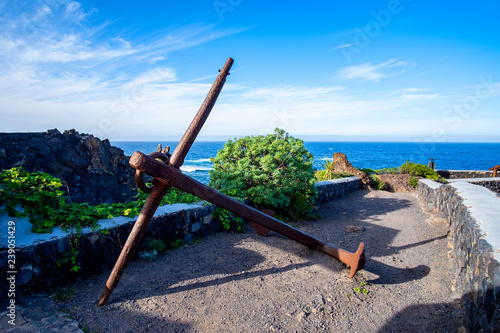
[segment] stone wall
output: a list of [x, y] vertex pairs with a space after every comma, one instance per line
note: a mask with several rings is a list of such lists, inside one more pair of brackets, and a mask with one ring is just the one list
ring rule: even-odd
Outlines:
[[473, 182], [471, 183], [485, 187], [498, 194], [500, 194], [500, 181], [496, 180], [480, 180], [482, 181]]
[[492, 171], [479, 171], [475, 170], [471, 171], [465, 170], [435, 170], [438, 174], [444, 178], [449, 179], [455, 179], [476, 178], [485, 178], [494, 176]]
[[348, 193], [358, 190], [360, 187], [360, 179], [356, 177], [348, 177], [339, 179], [323, 181], [317, 183], [316, 186], [318, 192], [318, 196], [316, 200], [317, 203], [324, 203], [344, 196]]
[[452, 273], [455, 277], [452, 283], [452, 289], [461, 294], [466, 312], [464, 322], [468, 332], [500, 332], [500, 254], [500, 239], [498, 235], [499, 198], [489, 190], [464, 181], [457, 181], [444, 185], [428, 179], [419, 180], [417, 190], [419, 195], [426, 203], [429, 209], [436, 209], [449, 222], [449, 239], [451, 248]]
[[[16, 265], [17, 269], [16, 284], [18, 291], [25, 293], [30, 293], [66, 282], [73, 278], [89, 276], [104, 271], [113, 267], [128, 236], [133, 226], [134, 220], [121, 225], [109, 228], [109, 235], [101, 232], [84, 232], [76, 244], [78, 251], [77, 263], [80, 267], [79, 272], [71, 272], [74, 263], [69, 263], [58, 266], [60, 260], [66, 258], [72, 248], [71, 243], [75, 237], [65, 236], [16, 249]], [[214, 206], [189, 205], [191, 208], [155, 216], [151, 221], [143, 240], [150, 238], [159, 239], [168, 244], [173, 241], [181, 239], [188, 243], [197, 238], [201, 238], [220, 230], [219, 224], [213, 217]], [[0, 254], [0, 276], [2, 283], [6, 282], [7, 262], [8, 249], [1, 249]], [[2, 285], [0, 292], [0, 298], [4, 298], [7, 289]], [[144, 240], [137, 251], [146, 250], [146, 243]]]
[[112, 146], [108, 140], [101, 140], [89, 134], [80, 134], [74, 130], [65, 131], [61, 133], [56, 129], [41, 133], [0, 133], [0, 170], [9, 169], [13, 167], [23, 167], [29, 172], [42, 171], [60, 179], [67, 185], [62, 188], [72, 202], [87, 202], [92, 205], [130, 201], [137, 192], [135, 188], [134, 171], [128, 164], [129, 159], [120, 148]]
[[[67, 257], [72, 248], [73, 236], [63, 236], [26, 246], [16, 248], [16, 267], [18, 267], [18, 273], [16, 277], [16, 289], [23, 293], [31, 293], [67, 282], [77, 277], [91, 276], [104, 271], [113, 267], [128, 236], [135, 222], [132, 220], [118, 226], [107, 228], [103, 225], [103, 229], [108, 229], [109, 235], [101, 232], [83, 232], [76, 245], [78, 252], [77, 263], [80, 267], [79, 272], [72, 272], [73, 263], [69, 263], [58, 266], [58, 262]], [[150, 238], [159, 239], [168, 244], [176, 240], [182, 240], [187, 243], [214, 233], [221, 229], [220, 224], [213, 216], [214, 206], [188, 205], [192, 208], [183, 209], [170, 213], [158, 214], [152, 219], [143, 240]], [[318, 202], [326, 202], [341, 197], [352, 191], [359, 189], [359, 179], [355, 177], [326, 181], [318, 183]], [[4, 247], [0, 252], [0, 299], [6, 298], [7, 286], [7, 260], [8, 250]], [[146, 243], [144, 240], [137, 251], [139, 252], [146, 249]]]

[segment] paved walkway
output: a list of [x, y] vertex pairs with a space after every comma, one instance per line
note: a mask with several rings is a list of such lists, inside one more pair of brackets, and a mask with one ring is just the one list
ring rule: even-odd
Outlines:
[[0, 314], [0, 332], [25, 333], [58, 333], [62, 332], [66, 333], [73, 332], [83, 333], [84, 331], [80, 329], [77, 322], [71, 319], [64, 313], [57, 310], [55, 305], [51, 301], [47, 294], [41, 294], [25, 297], [21, 300], [21, 304], [16, 306], [14, 326], [8, 315], [8, 311], [5, 311]]

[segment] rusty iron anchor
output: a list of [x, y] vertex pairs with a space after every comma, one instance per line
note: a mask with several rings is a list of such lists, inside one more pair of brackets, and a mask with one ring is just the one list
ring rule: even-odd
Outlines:
[[[201, 107], [170, 158], [159, 152], [148, 155], [136, 151], [130, 159], [129, 164], [136, 169], [136, 180], [138, 187], [150, 193], [142, 210], [132, 230], [108, 279], [104, 290], [99, 301], [98, 306], [106, 305], [113, 291], [118, 284], [124, 272], [136, 251], [156, 210], [160, 204], [163, 197], [171, 187], [175, 187], [234, 213], [251, 221], [258, 233], [264, 236], [271, 230], [275, 231], [312, 249], [326, 254], [335, 258], [352, 268], [349, 277], [353, 277], [355, 273], [363, 268], [366, 261], [363, 242], [360, 244], [356, 252], [352, 253], [324, 242], [284, 223], [269, 215], [269, 212], [261, 212], [213, 189], [183, 174], [179, 169], [198, 134], [211, 111], [228, 75], [234, 61], [229, 57], [220, 72]], [[152, 187], [147, 187], [142, 178], [144, 172], [154, 178]]]

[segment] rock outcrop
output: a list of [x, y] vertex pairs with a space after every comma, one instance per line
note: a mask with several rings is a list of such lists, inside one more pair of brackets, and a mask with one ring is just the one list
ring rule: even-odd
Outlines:
[[334, 170], [337, 172], [347, 172], [360, 179], [360, 188], [368, 190], [371, 190], [370, 179], [366, 173], [359, 170], [352, 166], [352, 165], [347, 159], [346, 155], [338, 152], [333, 154]]
[[412, 176], [408, 174], [382, 174], [377, 176], [384, 185], [384, 189], [390, 192], [410, 192], [416, 190], [410, 184], [409, 180], [413, 177], [417, 179], [423, 178], [419, 176]]
[[90, 134], [80, 134], [73, 129], [60, 133], [56, 128], [43, 133], [0, 133], [0, 170], [9, 169], [13, 167], [22, 167], [28, 171], [43, 171], [60, 179], [67, 185], [61, 189], [66, 191], [69, 198], [72, 202], [87, 202], [92, 204], [124, 202], [131, 200], [136, 193], [134, 178], [134, 170], [128, 165], [129, 157], [125, 156], [122, 149], [112, 146], [107, 139], [101, 140]]

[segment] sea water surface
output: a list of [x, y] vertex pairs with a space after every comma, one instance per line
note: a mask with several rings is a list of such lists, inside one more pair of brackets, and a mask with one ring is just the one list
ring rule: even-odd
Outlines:
[[[500, 164], [500, 143], [468, 143], [396, 142], [304, 142], [306, 148], [314, 155], [314, 168], [321, 169], [325, 160], [331, 160], [335, 152], [345, 153], [352, 165], [358, 168], [368, 168], [377, 169], [400, 166], [407, 160], [427, 165], [430, 158], [434, 159], [437, 169], [460, 170], [487, 170], [492, 167]], [[205, 142], [201, 141], [194, 143], [189, 152], [181, 169], [184, 173], [201, 182], [207, 184], [209, 180], [209, 172], [212, 168], [211, 157], [216, 157], [218, 150], [223, 148], [225, 142]], [[172, 153], [178, 142], [160, 142], [138, 141], [133, 142], [119, 141], [113, 141], [113, 145], [123, 149], [126, 155], [131, 155], [135, 150], [148, 154], [156, 151], [159, 142], [163, 147], [170, 146]]]

